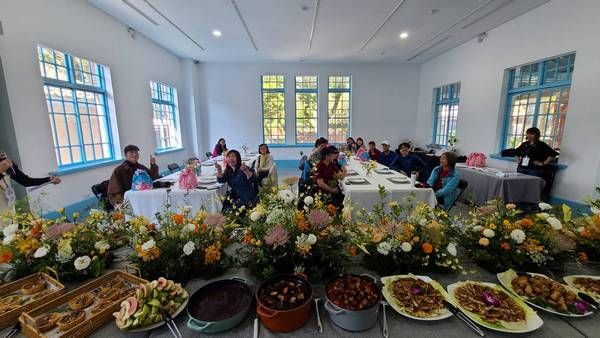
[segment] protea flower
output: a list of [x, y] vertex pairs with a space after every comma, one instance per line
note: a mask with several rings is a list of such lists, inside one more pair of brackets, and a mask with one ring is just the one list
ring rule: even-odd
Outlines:
[[280, 246], [284, 246], [287, 242], [289, 238], [289, 234], [287, 230], [281, 225], [277, 225], [268, 231], [265, 237], [265, 243], [268, 245], [272, 245], [274, 249]]

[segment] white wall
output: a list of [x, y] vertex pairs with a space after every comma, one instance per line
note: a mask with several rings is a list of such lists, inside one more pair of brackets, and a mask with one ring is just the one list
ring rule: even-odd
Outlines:
[[[596, 17], [600, 10], [600, 0], [553, 0], [546, 4], [498, 27], [488, 33], [488, 38], [482, 43], [472, 40], [421, 65], [417, 128], [418, 142], [431, 143], [431, 132], [433, 124], [432, 99], [433, 88], [441, 85], [461, 81], [461, 91], [459, 117], [457, 127], [458, 148], [463, 153], [479, 151], [490, 153], [498, 153], [502, 124], [502, 112], [501, 107], [504, 70], [522, 64], [569, 52], [576, 51], [576, 58], [564, 136], [561, 146], [561, 163], [568, 164], [568, 168], [560, 172], [555, 183], [552, 196], [573, 200], [579, 200], [592, 194], [600, 166], [600, 134], [598, 130], [600, 115], [598, 111], [598, 80], [600, 76], [600, 46], [597, 34], [600, 30], [600, 20]], [[509, 162], [490, 161], [491, 165], [507, 165]]]
[[[142, 163], [148, 164], [148, 157], [156, 148], [152, 126], [152, 111], [149, 80], [158, 80], [178, 87], [181, 125], [189, 124], [188, 97], [190, 90], [184, 89], [184, 71], [190, 72], [194, 67], [182, 67], [181, 59], [139, 34], [134, 41], [126, 31], [126, 26], [84, 1], [56, 0], [50, 1], [0, 1], [0, 17], [5, 33], [0, 38], [0, 50], [4, 66], [9, 98], [17, 139], [22, 168], [33, 177], [47, 176], [47, 172], [58, 170], [53, 148], [53, 142], [37, 59], [36, 45], [40, 44], [92, 60], [109, 67], [111, 72], [120, 142], [122, 146], [132, 143], [138, 145], [142, 151]], [[79, 201], [91, 195], [90, 186], [108, 178], [114, 166], [64, 175], [62, 184], [40, 189], [33, 196], [45, 191], [48, 195], [46, 207], [52, 209]], [[183, 151], [158, 156], [158, 163], [163, 171], [168, 163], [183, 161], [188, 155], [189, 147]], [[192, 144], [189, 128], [182, 131], [184, 148]]]
[[[263, 141], [261, 119], [262, 113], [260, 76], [266, 74], [285, 74], [286, 102], [286, 128], [288, 135], [288, 143], [293, 142], [294, 134], [293, 127], [295, 112], [294, 75], [319, 75], [319, 114], [326, 118], [327, 108], [327, 80], [329, 75], [352, 75], [352, 136], [380, 142], [387, 138], [394, 144], [405, 138], [413, 138], [415, 134], [415, 116], [417, 107], [418, 79], [419, 66], [413, 65], [349, 64], [310, 64], [296, 63], [274, 64], [244, 64], [206, 63], [199, 66], [199, 89], [196, 102], [202, 126], [200, 140], [203, 151], [211, 151], [219, 137], [226, 137], [229, 148], [237, 148], [246, 142], [254, 149]], [[307, 148], [271, 148], [276, 159], [297, 159], [299, 150], [307, 151]], [[326, 119], [322, 118], [319, 124], [319, 133], [326, 137]]]

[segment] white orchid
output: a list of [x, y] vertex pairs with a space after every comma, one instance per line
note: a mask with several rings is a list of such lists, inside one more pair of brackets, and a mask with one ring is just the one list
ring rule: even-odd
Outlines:
[[87, 256], [82, 256], [77, 258], [74, 262], [75, 269], [80, 271], [85, 269], [88, 268], [91, 262], [91, 258], [90, 257], [86, 255]]

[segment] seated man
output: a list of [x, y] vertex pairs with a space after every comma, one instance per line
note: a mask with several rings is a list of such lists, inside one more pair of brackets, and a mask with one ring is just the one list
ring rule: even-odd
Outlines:
[[368, 145], [369, 147], [368, 153], [369, 155], [369, 159], [374, 161], [378, 161], [381, 151], [376, 148], [376, 145], [374, 141], [369, 141]]
[[139, 148], [134, 145], [129, 145], [124, 148], [125, 161], [117, 167], [114, 170], [109, 181], [108, 190], [108, 195], [110, 203], [114, 206], [122, 204], [125, 192], [131, 189], [133, 176], [136, 170], [141, 169], [146, 171], [154, 181], [160, 177], [159, 172], [159, 168], [156, 164], [156, 159], [152, 154], [150, 157], [150, 169], [139, 163]]
[[389, 167], [393, 169], [402, 173], [407, 176], [411, 176], [412, 171], [416, 171], [418, 172], [420, 168], [426, 167], [426, 163], [419, 157], [415, 155], [410, 153], [410, 144], [405, 142], [400, 144], [399, 149], [400, 153], [395, 159]]
[[382, 144], [381, 142], [383, 151], [380, 153], [378, 161], [381, 164], [388, 167], [392, 164], [396, 157], [396, 155], [394, 152], [390, 151], [390, 145], [389, 141], [383, 141]]

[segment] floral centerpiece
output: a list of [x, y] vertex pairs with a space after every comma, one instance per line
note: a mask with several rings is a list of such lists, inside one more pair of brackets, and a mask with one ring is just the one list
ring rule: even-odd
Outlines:
[[180, 213], [173, 212], [168, 207], [162, 212], [157, 214], [158, 224], [150, 223], [145, 217], [136, 217], [130, 221], [130, 243], [135, 252], [131, 258], [132, 262], [140, 268], [143, 277], [152, 280], [160, 276], [182, 282], [196, 276], [211, 276], [223, 270], [229, 265], [230, 260], [223, 250], [227, 246], [231, 231], [233, 227], [225, 216], [219, 213], [209, 214], [202, 210], [194, 215], [191, 214], [191, 207], [185, 206]]
[[484, 268], [498, 272], [511, 268], [517, 270], [537, 271], [557, 267], [558, 259], [564, 257], [569, 253], [568, 246], [563, 242], [566, 238], [563, 234], [563, 222], [570, 222], [570, 208], [560, 220], [552, 211], [552, 206], [545, 203], [540, 203], [541, 213], [526, 214], [517, 209], [515, 204], [505, 204], [501, 201], [494, 200], [482, 207], [471, 211], [471, 218], [462, 230], [461, 244], [475, 261]]
[[372, 171], [376, 169], [377, 167], [377, 162], [372, 160], [368, 160], [370, 161], [366, 161], [361, 164], [363, 169], [366, 171], [366, 176], [370, 176]]
[[[591, 214], [584, 214], [574, 219], [571, 223], [571, 230], [576, 241], [576, 251], [580, 261], [585, 262], [592, 261], [596, 262], [600, 261], [600, 198], [589, 200], [589, 203]], [[600, 187], [596, 187], [596, 191], [600, 194]]]
[[462, 269], [457, 254], [457, 246], [452, 237], [452, 222], [444, 210], [432, 208], [428, 204], [421, 202], [416, 202], [414, 196], [405, 199], [401, 202], [395, 201], [386, 202], [387, 194], [384, 187], [380, 186], [379, 191], [381, 202], [374, 206], [372, 213], [363, 209], [359, 211], [359, 235], [362, 239], [366, 253], [363, 257], [363, 262], [365, 266], [383, 275], [393, 274], [397, 272], [443, 270], [456, 271]]
[[112, 261], [112, 256], [109, 251], [110, 246], [105, 234], [92, 224], [85, 222], [79, 222], [79, 215], [75, 212], [70, 220], [66, 217], [64, 209], [58, 209], [60, 215], [57, 219], [51, 220], [40, 218], [31, 213], [16, 213], [3, 217], [5, 222], [8, 218], [12, 223], [2, 229], [2, 244], [0, 248], [0, 263], [9, 264], [15, 279], [43, 270], [47, 267], [51, 267], [57, 271], [63, 280], [81, 279], [96, 277], [102, 274], [106, 267]]
[[259, 202], [255, 208], [250, 211], [247, 226], [239, 238], [243, 245], [238, 251], [243, 263], [249, 267], [254, 274], [263, 278], [282, 273], [302, 272], [311, 277], [318, 278], [342, 272], [348, 264], [350, 256], [348, 249], [350, 242], [350, 215], [349, 208], [344, 210], [340, 215], [334, 206], [326, 206], [320, 194], [313, 196], [300, 196], [304, 203], [304, 210], [297, 210], [298, 199], [292, 191], [286, 188], [276, 188], [261, 193]]

